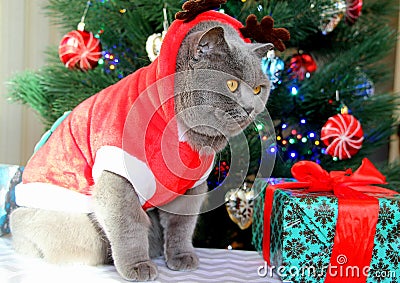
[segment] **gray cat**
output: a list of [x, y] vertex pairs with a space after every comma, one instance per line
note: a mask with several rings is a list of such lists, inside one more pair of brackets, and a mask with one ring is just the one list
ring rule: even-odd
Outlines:
[[[154, 280], [158, 274], [156, 265], [151, 261], [152, 257], [164, 255], [168, 268], [175, 270], [195, 270], [200, 263], [192, 245], [192, 237], [199, 212], [208, 187], [204, 180], [193, 188], [186, 190], [185, 197], [178, 197], [164, 205], [146, 212], [135, 187], [126, 177], [103, 169], [92, 189], [93, 213], [83, 213], [49, 210], [36, 207], [22, 207], [14, 211], [11, 216], [11, 226], [15, 250], [19, 252], [44, 258], [49, 261], [58, 263], [79, 262], [94, 265], [113, 261], [120, 275], [127, 280]], [[176, 59], [175, 93], [174, 104], [179, 135], [193, 149], [205, 155], [211, 155], [222, 150], [227, 145], [227, 138], [236, 135], [246, 128], [264, 108], [269, 94], [270, 82], [261, 70], [261, 58], [271, 48], [271, 44], [256, 44], [246, 43], [226, 15], [213, 12], [206, 12], [207, 20], [198, 19], [196, 23], [192, 23], [180, 46]], [[169, 44], [167, 36], [163, 44]]]

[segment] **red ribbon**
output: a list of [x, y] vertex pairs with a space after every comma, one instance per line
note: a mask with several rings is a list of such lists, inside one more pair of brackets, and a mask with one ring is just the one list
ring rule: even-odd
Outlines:
[[[286, 183], [268, 186], [266, 191], [264, 211], [264, 222], [263, 255], [268, 264], [271, 265], [270, 250], [270, 219], [272, 211], [274, 192], [278, 189], [303, 189], [307, 192], [333, 192], [338, 199], [338, 213], [335, 236], [330, 261], [330, 265], [324, 282], [329, 283], [334, 282], [357, 283], [366, 282], [368, 269], [371, 261], [375, 234], [379, 211], [379, 202], [377, 198], [368, 195], [365, 193], [375, 193], [393, 195], [398, 193], [391, 190], [374, 186], [376, 184], [386, 184], [386, 179], [367, 158], [364, 158], [360, 167], [353, 173], [350, 168], [345, 171], [333, 171], [329, 173], [313, 162], [307, 161], [301, 161], [294, 164], [291, 171], [294, 178], [300, 182]], [[353, 275], [352, 267], [357, 267], [360, 275]]]

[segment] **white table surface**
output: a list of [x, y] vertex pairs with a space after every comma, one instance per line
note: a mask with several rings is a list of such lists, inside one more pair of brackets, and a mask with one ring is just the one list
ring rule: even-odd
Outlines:
[[[114, 266], [110, 265], [95, 266], [75, 265], [56, 265], [50, 264], [41, 259], [26, 257], [15, 253], [12, 247], [12, 239], [9, 237], [0, 237], [0, 282], [3, 283], [65, 283], [93, 283], [108, 283], [127, 282], [119, 276]], [[196, 271], [186, 272], [168, 270], [162, 257], [154, 260], [159, 269], [159, 276], [155, 282], [171, 282], [175, 283], [182, 282], [199, 283], [222, 282], [263, 282], [278, 283], [282, 282], [275, 276], [272, 278], [268, 275], [263, 277], [257, 274], [260, 266], [264, 266], [264, 262], [261, 256], [257, 252], [251, 251], [230, 250], [216, 249], [196, 249], [200, 260], [200, 266]]]

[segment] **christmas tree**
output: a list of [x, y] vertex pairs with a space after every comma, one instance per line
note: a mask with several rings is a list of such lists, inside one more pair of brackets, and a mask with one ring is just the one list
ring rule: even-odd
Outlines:
[[[261, 66], [271, 80], [272, 88], [267, 108], [272, 119], [275, 133], [274, 142], [268, 144], [265, 154], [276, 155], [275, 165], [272, 173], [273, 177], [290, 177], [290, 168], [298, 160], [311, 160], [321, 164], [326, 170], [340, 170], [358, 167], [362, 158], [367, 157], [380, 146], [388, 143], [390, 135], [395, 131], [397, 118], [393, 114], [399, 106], [398, 98], [390, 93], [381, 93], [375, 84], [391, 77], [389, 68], [380, 62], [393, 48], [396, 41], [396, 31], [389, 26], [391, 13], [397, 5], [397, 1], [387, 0], [353, 0], [305, 0], [301, 1], [279, 0], [230, 0], [219, 8], [220, 12], [228, 14], [245, 23], [248, 15], [254, 13], [259, 20], [268, 15], [274, 18], [274, 27], [283, 27], [289, 30], [291, 37], [283, 53], [276, 50], [265, 55]], [[27, 104], [37, 111], [46, 127], [50, 128], [57, 119], [82, 101], [138, 69], [149, 64], [149, 56], [157, 52], [157, 40], [161, 41], [162, 33], [185, 1], [153, 0], [149, 1], [103, 0], [82, 1], [74, 0], [49, 0], [45, 9], [48, 14], [66, 35], [59, 46], [48, 47], [48, 64], [39, 70], [19, 74], [12, 80], [9, 94], [12, 99]], [[195, 242], [198, 246], [226, 247], [233, 242], [238, 242], [237, 247], [250, 249], [250, 229], [242, 231], [230, 222], [223, 206], [202, 216]], [[256, 131], [263, 124], [254, 124], [245, 131], [249, 144], [251, 156], [247, 175], [250, 183], [257, 173], [260, 157], [260, 137]], [[229, 171], [230, 151], [226, 150], [218, 156], [216, 169], [209, 177], [210, 191], [218, 186]], [[85, 60], [76, 58], [77, 54], [66, 54], [63, 48], [71, 37], [93, 45], [91, 51]], [[382, 164], [382, 168], [392, 188], [397, 189], [400, 184], [398, 166]]]

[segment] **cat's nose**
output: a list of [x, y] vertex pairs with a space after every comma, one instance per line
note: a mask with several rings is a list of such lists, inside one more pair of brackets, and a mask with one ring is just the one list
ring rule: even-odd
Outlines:
[[244, 109], [249, 116], [254, 110], [254, 108], [252, 107], [245, 107]]

